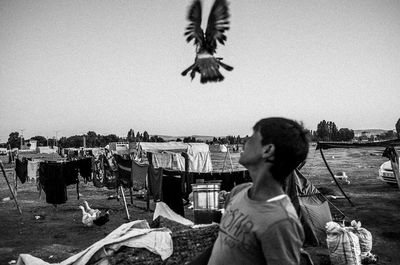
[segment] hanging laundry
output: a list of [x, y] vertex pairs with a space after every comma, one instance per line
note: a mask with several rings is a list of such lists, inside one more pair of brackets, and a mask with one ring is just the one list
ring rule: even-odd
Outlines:
[[28, 168], [27, 170], [28, 160], [24, 157], [21, 158], [23, 159], [17, 158], [15, 161], [15, 171], [18, 178], [20, 179], [21, 183], [25, 183], [28, 176]]
[[29, 161], [28, 159], [27, 170], [27, 176], [31, 182], [32, 181], [34, 180], [36, 183], [36, 180], [39, 174], [39, 169], [40, 161], [36, 160]]
[[67, 191], [64, 178], [63, 171], [63, 167], [62, 163], [52, 162], [44, 162], [40, 163], [39, 172], [39, 180], [42, 187], [46, 195], [46, 202], [50, 204], [64, 204], [67, 200]]
[[114, 154], [114, 157], [117, 163], [118, 170], [118, 174], [117, 179], [118, 185], [122, 185], [125, 188], [131, 188], [133, 184], [132, 183], [132, 160], [129, 159], [125, 159], [121, 156], [117, 154]]
[[171, 156], [172, 161], [171, 164], [171, 169], [181, 171], [185, 171], [185, 159], [182, 155], [181, 153], [174, 152], [168, 151], [164, 151], [163, 154], [167, 154]]
[[95, 168], [93, 172], [93, 183], [95, 187], [100, 188], [104, 187], [104, 169], [103, 162], [100, 156], [95, 161]]
[[63, 162], [62, 164], [65, 183], [66, 186], [79, 183], [78, 174], [78, 161], [76, 160], [72, 160], [74, 161]]
[[156, 202], [162, 200], [162, 187], [163, 173], [163, 169], [161, 168], [155, 169], [153, 165], [149, 165], [148, 175], [149, 191], [150, 195], [153, 196], [153, 200]]
[[134, 160], [132, 160], [132, 188], [135, 190], [141, 190], [145, 188], [146, 188], [146, 181], [148, 170], [148, 164], [140, 164]]
[[201, 153], [196, 153], [192, 154], [188, 153], [189, 165], [189, 171], [192, 172], [212, 172], [213, 168], [212, 167], [211, 157], [209, 152], [199, 152]]
[[80, 174], [85, 181], [87, 181], [91, 180], [92, 166], [91, 158], [89, 157], [85, 158], [84, 158], [77, 160], [78, 162], [79, 170]]
[[167, 168], [172, 169], [172, 156], [168, 153], [152, 153], [152, 162], [155, 168]]
[[118, 168], [114, 157], [113, 156], [109, 157], [106, 156], [111, 154], [109, 151], [108, 153], [100, 156], [99, 158], [101, 162], [101, 165], [104, 171], [103, 176], [103, 182], [104, 186], [108, 189], [115, 189], [118, 187], [117, 178], [118, 173], [117, 170]]
[[181, 180], [180, 175], [175, 176], [173, 175], [165, 175], [166, 171], [164, 169], [163, 172], [163, 179], [162, 188], [163, 202], [167, 204], [175, 213], [179, 214], [184, 217], [184, 209], [182, 197]]

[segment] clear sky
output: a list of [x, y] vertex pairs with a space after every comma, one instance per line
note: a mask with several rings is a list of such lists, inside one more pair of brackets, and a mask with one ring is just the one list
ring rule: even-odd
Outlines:
[[[235, 67], [232, 72], [221, 71], [225, 78], [224, 82], [202, 85], [197, 77], [192, 82], [188, 76], [183, 77], [179, 74], [194, 61], [195, 51], [193, 44], [187, 44], [183, 36], [184, 29], [187, 25], [186, 14], [191, 1], [177, 0], [152, 0], [74, 1], [38, 0], [32, 1], [0, 0], [0, 142], [6, 142], [10, 132], [23, 130], [25, 138], [41, 135], [46, 137], [80, 135], [91, 130], [103, 135], [112, 133], [125, 137], [129, 129], [161, 135], [213, 135], [218, 136], [251, 134], [251, 129], [255, 122], [266, 116], [282, 116], [302, 121], [308, 129], [314, 129], [322, 119], [334, 121], [338, 128], [363, 129], [373, 128], [393, 129], [400, 114], [400, 0], [375, 0], [310, 0], [304, 1], [230, 0], [231, 28], [228, 32], [226, 45], [217, 47], [217, 55], [224, 58], [224, 62]], [[212, 0], [204, 0], [206, 13], [212, 4]]]

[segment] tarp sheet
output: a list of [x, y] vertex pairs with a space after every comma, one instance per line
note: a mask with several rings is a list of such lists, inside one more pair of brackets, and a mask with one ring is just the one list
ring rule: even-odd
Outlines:
[[188, 144], [181, 142], [166, 142], [162, 143], [152, 142], [140, 142], [139, 147], [142, 151], [151, 152], [171, 151], [182, 152], [186, 152], [188, 149]]
[[[109, 264], [107, 257], [116, 251], [122, 246], [141, 248], [145, 248], [154, 253], [158, 254], [164, 260], [173, 254], [173, 246], [170, 229], [160, 228], [150, 229], [146, 220], [137, 220], [122, 225], [113, 231], [103, 239], [95, 243], [86, 249], [71, 257], [57, 264], [62, 265], [71, 265], [86, 264], [90, 261], [101, 263], [103, 265]], [[28, 254], [20, 254], [16, 265], [49, 265], [51, 264]]]
[[311, 182], [304, 177], [298, 170], [295, 170], [286, 183], [286, 192], [290, 198], [296, 210], [304, 229], [305, 235], [305, 245], [316, 246], [326, 243], [326, 237], [325, 224], [330, 221], [332, 221], [332, 218], [328, 202]]

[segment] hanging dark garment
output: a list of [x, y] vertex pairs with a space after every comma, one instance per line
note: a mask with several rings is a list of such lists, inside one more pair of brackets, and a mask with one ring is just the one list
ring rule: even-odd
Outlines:
[[163, 202], [165, 202], [175, 213], [179, 214], [184, 217], [184, 209], [182, 197], [181, 180], [181, 178], [176, 177], [172, 175], [168, 175], [164, 174], [165, 169], [163, 170], [162, 191], [162, 196]]
[[99, 159], [100, 159], [101, 165], [100, 165], [103, 170], [103, 185], [109, 189], [116, 189], [118, 186], [117, 180], [117, 176], [118, 174], [117, 169], [118, 168], [113, 165], [109, 165], [116, 159], [108, 159], [105, 155], [101, 155]]
[[176, 213], [182, 215], [180, 216], [185, 216], [185, 212], [183, 207], [183, 203], [182, 196], [183, 196], [182, 189], [182, 182], [181, 171], [171, 170], [163, 168], [162, 192], [162, 200]]
[[148, 164], [140, 164], [138, 163], [134, 160], [132, 160], [132, 188], [135, 190], [141, 190], [146, 188], [146, 179], [148, 171]]
[[115, 154], [114, 153], [114, 157], [117, 163], [118, 173], [117, 181], [119, 186], [120, 185], [126, 188], [130, 188], [133, 186], [132, 179], [132, 160], [128, 159], [124, 159], [122, 156]]
[[134, 160], [128, 159], [124, 159], [121, 155], [114, 154], [114, 157], [117, 163], [118, 169], [118, 181], [119, 185], [121, 185], [126, 188], [131, 188], [134, 190], [141, 190], [146, 188], [146, 179], [148, 168], [148, 164], [139, 164]]
[[64, 175], [63, 174], [63, 167], [62, 163], [50, 162], [44, 162], [40, 163], [39, 172], [39, 180], [42, 187], [46, 195], [46, 202], [50, 204], [64, 204], [67, 200], [67, 192]]
[[27, 169], [28, 161], [24, 156], [22, 159], [22, 162], [18, 157], [15, 161], [15, 171], [18, 178], [20, 179], [21, 183], [25, 183], [28, 176], [27, 175]]
[[78, 174], [78, 161], [70, 161], [62, 163], [64, 179], [65, 179], [65, 184], [66, 186], [79, 183]]
[[77, 160], [80, 174], [85, 181], [86, 182], [91, 180], [92, 166], [91, 158], [89, 156], [88, 158], [84, 158]]
[[155, 202], [162, 200], [162, 186], [163, 174], [163, 170], [164, 169], [160, 168], [155, 169], [153, 165], [149, 165], [148, 174], [149, 192]]

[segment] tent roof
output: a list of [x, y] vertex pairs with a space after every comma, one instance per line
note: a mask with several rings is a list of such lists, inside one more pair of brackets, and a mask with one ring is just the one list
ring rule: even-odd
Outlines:
[[140, 142], [140, 147], [143, 151], [152, 152], [172, 151], [177, 152], [187, 152], [189, 151], [195, 153], [203, 152], [207, 152], [209, 151], [209, 147], [207, 144], [203, 143], [193, 143], [173, 142]]
[[353, 148], [374, 147], [381, 147], [396, 146], [400, 146], [400, 139], [396, 139], [392, 140], [385, 141], [371, 142], [334, 142], [322, 141], [317, 143], [317, 145], [316, 150], [320, 149], [341, 148]]

